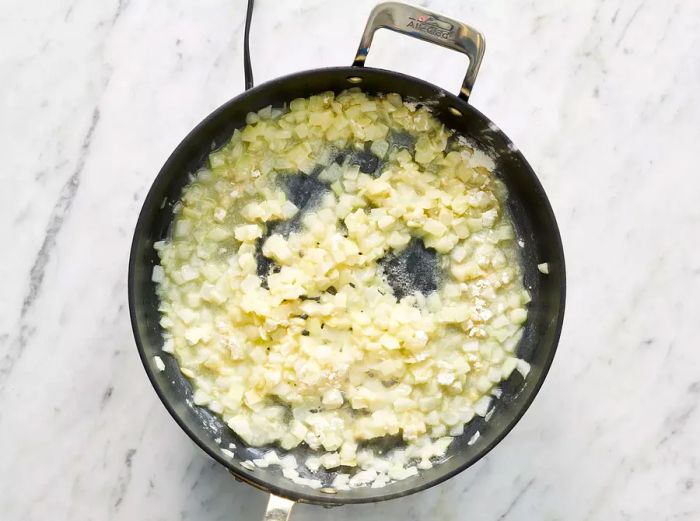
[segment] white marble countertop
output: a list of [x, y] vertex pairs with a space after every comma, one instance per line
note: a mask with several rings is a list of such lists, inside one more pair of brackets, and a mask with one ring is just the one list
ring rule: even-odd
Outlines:
[[[445, 484], [402, 500], [332, 510], [302, 505], [293, 519], [522, 520], [700, 519], [700, 178], [697, 165], [700, 146], [700, 1], [485, 1], [433, 0], [420, 3], [475, 26], [486, 35], [487, 52], [471, 101], [507, 132], [538, 172], [558, 217], [567, 253], [569, 292], [563, 337], [550, 375], [533, 406], [511, 434], [481, 462]], [[183, 435], [159, 402], [144, 373], [133, 342], [126, 299], [127, 256], [135, 219], [148, 187], [171, 150], [200, 119], [243, 88], [242, 51], [243, 0], [146, 2], [133, 0], [29, 2], [6, 0], [0, 8], [0, 137], [3, 144], [0, 199], [0, 278], [3, 282], [0, 310], [0, 513], [3, 520], [259, 520], [265, 495], [235, 481]], [[373, 1], [257, 1], [251, 41], [255, 76], [258, 83], [297, 70], [350, 63]], [[464, 57], [391, 34], [378, 34], [368, 64], [410, 72], [456, 92], [465, 68]]]

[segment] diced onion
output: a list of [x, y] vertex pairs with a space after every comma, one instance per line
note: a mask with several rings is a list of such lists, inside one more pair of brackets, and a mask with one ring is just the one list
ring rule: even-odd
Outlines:
[[[528, 292], [523, 288], [518, 243], [505, 206], [505, 187], [494, 174], [494, 160], [447, 130], [425, 106], [403, 102], [397, 94], [371, 97], [355, 89], [338, 94], [327, 92], [290, 102], [288, 111], [269, 106], [247, 116], [244, 128], [235, 131], [230, 141], [209, 156], [207, 167], [194, 174], [175, 207], [172, 238], [153, 244], [160, 259], [150, 278], [157, 284], [165, 336], [162, 350], [175, 356], [183, 374], [194, 382], [193, 403], [222, 416], [228, 426], [250, 446], [278, 445], [261, 456], [240, 463], [246, 469], [280, 467], [283, 476], [301, 485], [335, 491], [368, 486], [377, 488], [413, 476], [443, 460], [452, 441], [475, 415], [491, 417], [491, 396], [499, 396], [497, 385], [516, 369], [525, 377], [530, 365], [514, 357], [527, 317]], [[402, 266], [410, 263], [413, 245], [420, 241], [436, 259], [435, 286], [416, 291]], [[363, 447], [365, 442], [392, 436], [401, 436], [406, 446], [381, 454]], [[286, 451], [305, 443], [315, 453], [300, 463]], [[308, 476], [323, 469], [333, 474], [339, 468], [353, 470], [323, 481]], [[156, 355], [153, 362], [162, 372], [165, 363]], [[407, 288], [400, 296], [396, 279]], [[232, 450], [220, 449], [225, 456], [234, 458]], [[548, 274], [547, 262], [537, 268]]]

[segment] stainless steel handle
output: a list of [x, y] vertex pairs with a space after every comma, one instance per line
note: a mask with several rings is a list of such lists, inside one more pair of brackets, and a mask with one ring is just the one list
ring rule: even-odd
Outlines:
[[360, 43], [353, 65], [360, 67], [364, 65], [375, 31], [380, 28], [385, 28], [460, 52], [468, 56], [469, 65], [458, 96], [467, 102], [478, 73], [485, 49], [485, 42], [483, 36], [478, 31], [467, 25], [444, 16], [419, 8], [396, 2], [387, 2], [377, 5], [371, 12]]
[[263, 520], [264, 521], [288, 521], [295, 502], [288, 499], [273, 495], [270, 495]]

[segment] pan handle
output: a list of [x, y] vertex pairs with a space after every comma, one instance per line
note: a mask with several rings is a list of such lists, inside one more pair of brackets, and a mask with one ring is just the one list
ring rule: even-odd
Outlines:
[[270, 494], [263, 521], [288, 521], [293, 507], [296, 503], [295, 502], [285, 498]]
[[485, 42], [483, 36], [478, 31], [467, 25], [439, 14], [398, 2], [385, 2], [377, 5], [371, 12], [352, 66], [363, 67], [375, 32], [378, 28], [385, 28], [460, 52], [468, 56], [469, 65], [458, 96], [467, 102], [478, 73], [485, 49]]

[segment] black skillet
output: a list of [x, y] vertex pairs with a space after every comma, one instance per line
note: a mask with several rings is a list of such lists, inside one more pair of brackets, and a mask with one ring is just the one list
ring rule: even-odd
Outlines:
[[[227, 102], [207, 117], [189, 133], [171, 155], [156, 178], [146, 198], [135, 229], [129, 265], [128, 289], [131, 321], [140, 356], [156, 392], [171, 415], [192, 440], [239, 479], [271, 494], [266, 519], [285, 519], [295, 502], [309, 502], [327, 506], [378, 501], [401, 497], [433, 486], [468, 468], [493, 448], [514, 426], [532, 402], [541, 386], [553, 359], [562, 327], [565, 297], [565, 265], [559, 230], [546, 194], [530, 166], [504, 133], [485, 116], [467, 103], [484, 51], [482, 35], [468, 26], [443, 16], [403, 4], [391, 2], [378, 5], [371, 12], [353, 66], [318, 69], [288, 75], [253, 88], [247, 49], [247, 37], [252, 5], [250, 1], [246, 26], [246, 92]], [[402, 97], [430, 103], [434, 113], [445, 125], [489, 153], [496, 160], [496, 172], [508, 188], [507, 206], [522, 244], [522, 261], [525, 283], [532, 296], [524, 335], [517, 349], [518, 356], [531, 363], [531, 371], [525, 380], [516, 372], [501, 385], [501, 397], [493, 401], [495, 409], [488, 422], [479, 417], [468, 424], [464, 432], [450, 447], [445, 461], [408, 479], [392, 483], [382, 488], [359, 488], [331, 493], [296, 484], [282, 476], [278, 467], [249, 470], [239, 462], [260, 456], [260, 449], [249, 448], [217, 417], [205, 409], [193, 406], [191, 386], [180, 372], [175, 359], [161, 351], [163, 342], [159, 322], [158, 299], [151, 279], [153, 266], [159, 262], [152, 244], [167, 237], [173, 216], [172, 207], [178, 200], [190, 174], [202, 167], [211, 150], [229, 141], [234, 129], [244, 127], [246, 114], [269, 105], [281, 107], [293, 99], [331, 90], [337, 93], [351, 87], [359, 87], [367, 93], [399, 93]], [[364, 66], [374, 32], [380, 28], [385, 28], [464, 53], [469, 57], [469, 66], [459, 95], [455, 96], [432, 84], [403, 74]], [[235, 443], [235, 458], [230, 458], [220, 450]], [[165, 370], [160, 372], [153, 361], [157, 354], [165, 363]], [[309, 449], [300, 447], [293, 451], [302, 462]], [[537, 265], [545, 262], [549, 264], [549, 274], [538, 272]], [[477, 430], [481, 435], [473, 442]]]

